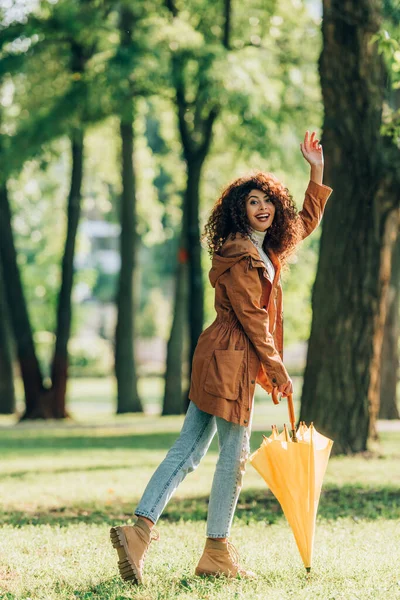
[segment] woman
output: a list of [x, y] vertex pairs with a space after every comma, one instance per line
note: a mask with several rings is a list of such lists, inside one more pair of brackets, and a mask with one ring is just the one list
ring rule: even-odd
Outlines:
[[121, 578], [141, 584], [144, 559], [151, 540], [160, 538], [154, 526], [174, 491], [187, 474], [196, 468], [207, 451], [216, 431], [219, 439], [219, 456], [214, 475], [209, 502], [205, 548], [195, 571], [196, 575], [218, 575], [250, 577], [255, 575], [240, 565], [237, 551], [228, 539], [248, 456], [255, 384], [259, 383], [269, 394], [275, 386], [285, 397], [293, 392], [291, 380], [283, 363], [283, 310], [280, 272], [298, 243], [312, 232], [320, 222], [326, 202], [333, 189], [322, 184], [323, 168], [323, 153], [318, 139], [307, 131], [299, 149], [312, 168], [302, 210], [298, 214], [290, 193], [272, 174], [259, 172], [234, 180], [224, 191], [213, 207], [203, 235], [212, 258], [212, 267], [209, 273], [210, 282], [215, 289], [216, 319], [199, 337], [193, 359], [189, 396], [190, 402], [180, 435], [150, 480], [135, 512], [138, 518], [134, 526], [111, 527], [111, 540], [118, 553]]

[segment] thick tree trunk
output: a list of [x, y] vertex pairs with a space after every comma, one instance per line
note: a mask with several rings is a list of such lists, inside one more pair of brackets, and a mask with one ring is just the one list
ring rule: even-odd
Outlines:
[[11, 333], [9, 325], [9, 315], [4, 290], [4, 281], [2, 273], [1, 260], [0, 262], [0, 414], [13, 414], [15, 411], [15, 395], [13, 375], [11, 340]]
[[352, 453], [366, 450], [369, 435], [375, 435], [375, 423], [379, 401], [379, 367], [393, 239], [397, 221], [395, 184], [391, 173], [383, 168], [383, 145], [380, 131], [384, 84], [384, 66], [376, 45], [370, 45], [371, 38], [380, 28], [380, 3], [376, 0], [349, 1], [344, 4], [325, 0], [323, 27], [324, 46], [320, 59], [320, 72], [325, 109], [324, 133], [322, 142], [327, 159], [326, 172], [327, 180], [334, 190], [332, 198], [327, 205], [322, 230], [318, 269], [312, 295], [313, 317], [304, 380], [300, 420], [313, 421], [317, 428], [335, 440], [335, 453]]
[[137, 381], [136, 366], [134, 354], [134, 297], [133, 292], [136, 249], [136, 226], [135, 181], [133, 165], [133, 115], [128, 111], [120, 125], [120, 132], [122, 143], [122, 192], [120, 208], [121, 235], [120, 240], [121, 266], [119, 277], [117, 297], [117, 319], [115, 349], [115, 370], [117, 381], [117, 413], [136, 412], [142, 412], [142, 407], [137, 388]]
[[393, 254], [391, 277], [388, 296], [387, 314], [384, 332], [381, 359], [380, 409], [379, 410], [379, 418], [384, 419], [399, 419], [400, 417], [397, 399], [397, 386], [399, 378], [399, 351], [400, 321], [399, 317], [400, 295], [400, 235], [398, 235]]
[[187, 282], [188, 254], [185, 241], [187, 240], [187, 235], [183, 224], [181, 239], [178, 254], [175, 283], [175, 291], [173, 305], [173, 319], [170, 336], [167, 346], [166, 371], [165, 374], [165, 388], [163, 404], [162, 415], [181, 414], [185, 408], [185, 404], [182, 392], [182, 378], [183, 344], [184, 334], [187, 321]]
[[6, 184], [0, 186], [0, 258], [2, 263], [6, 297], [16, 346], [21, 375], [24, 387], [26, 408], [22, 418], [44, 418], [50, 413], [47, 393], [43, 386], [43, 381], [38, 360], [35, 351], [31, 327], [18, 266], [11, 223], [12, 219]]
[[76, 236], [81, 212], [81, 189], [83, 174], [84, 133], [81, 129], [75, 131], [71, 138], [72, 167], [70, 191], [68, 199], [66, 239], [62, 264], [62, 280], [58, 297], [56, 335], [56, 340], [51, 372], [52, 382], [52, 417], [59, 419], [67, 417], [66, 405], [66, 393], [68, 370], [68, 342], [70, 335], [72, 311], [71, 300], [74, 271], [74, 260]]

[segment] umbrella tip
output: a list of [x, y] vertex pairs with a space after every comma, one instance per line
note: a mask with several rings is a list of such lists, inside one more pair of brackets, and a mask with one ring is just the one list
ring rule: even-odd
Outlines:
[[311, 567], [306, 567], [306, 570], [309, 575], [311, 571]]

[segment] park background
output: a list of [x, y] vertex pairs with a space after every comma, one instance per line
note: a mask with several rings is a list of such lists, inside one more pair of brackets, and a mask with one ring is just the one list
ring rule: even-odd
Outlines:
[[[400, 8], [396, 0], [355, 2], [192, 0], [106, 2], [101, 0], [4, 1], [0, 10], [0, 456], [0, 598], [264, 598], [367, 598], [400, 597], [399, 561], [400, 479], [399, 372]], [[316, 130], [325, 151], [325, 183], [333, 188], [321, 226], [301, 244], [284, 277], [284, 362], [293, 378], [296, 413], [335, 440], [320, 503], [312, 580], [307, 582], [290, 532], [278, 504], [249, 465], [232, 534], [246, 563], [259, 573], [259, 582], [200, 582], [192, 574], [203, 543], [208, 494], [218, 450], [216, 439], [199, 469], [180, 486], [160, 522], [161, 540], [149, 550], [146, 587], [134, 590], [118, 579], [114, 552], [108, 540], [108, 527], [133, 518], [133, 508], [153, 471], [179, 433], [186, 409], [191, 359], [199, 334], [214, 320], [213, 291], [207, 279], [211, 261], [199, 237], [213, 203], [231, 179], [253, 168], [274, 172], [289, 189], [300, 210], [310, 171], [298, 148], [306, 130]], [[287, 419], [285, 402], [278, 406], [258, 387], [251, 445], [254, 451], [273, 422], [280, 428]]]

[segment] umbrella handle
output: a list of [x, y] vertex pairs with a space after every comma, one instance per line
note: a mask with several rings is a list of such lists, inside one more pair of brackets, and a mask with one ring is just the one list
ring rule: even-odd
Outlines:
[[[289, 418], [291, 426], [293, 441], [297, 441], [296, 433], [296, 429], [295, 425], [296, 421], [294, 409], [293, 399], [293, 395], [289, 394], [287, 397], [288, 405]], [[274, 404], [279, 404], [281, 395], [278, 391], [278, 388], [274, 387], [272, 391], [272, 397]]]

